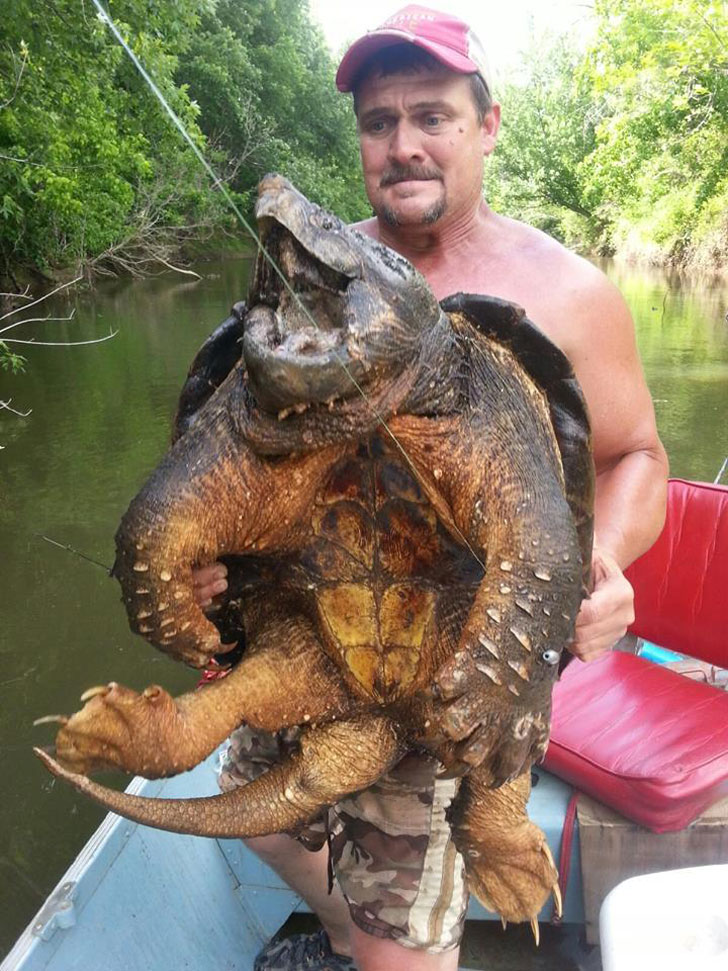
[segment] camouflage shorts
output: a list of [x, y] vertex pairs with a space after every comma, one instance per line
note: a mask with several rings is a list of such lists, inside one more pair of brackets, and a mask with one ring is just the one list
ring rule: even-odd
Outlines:
[[[319, 850], [328, 840], [331, 862], [339, 884], [349, 904], [352, 919], [365, 932], [378, 937], [393, 939], [404, 946], [425, 949], [434, 953], [450, 949], [460, 943], [467, 904], [463, 862], [452, 841], [445, 811], [456, 791], [456, 781], [435, 778], [435, 761], [421, 756], [408, 756], [372, 787], [338, 803], [295, 835], [308, 849]], [[291, 729], [273, 735], [243, 727], [234, 732], [222, 760], [219, 782], [223, 792], [254, 780], [294, 748], [299, 730]]]

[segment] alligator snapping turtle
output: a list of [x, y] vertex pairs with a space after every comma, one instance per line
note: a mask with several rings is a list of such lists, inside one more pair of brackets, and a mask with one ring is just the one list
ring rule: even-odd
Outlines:
[[[593, 479], [588, 425], [582, 396], [566, 358], [511, 304], [487, 297], [456, 295], [439, 305], [422, 277], [406, 260], [310, 203], [282, 178], [270, 175], [261, 183], [256, 213], [262, 239], [282, 273], [258, 256], [248, 302], [199, 354], [179, 406], [177, 441], [129, 507], [118, 530], [116, 567], [132, 628], [165, 653], [201, 668], [221, 649], [219, 633], [192, 598], [192, 567], [234, 553], [230, 595], [246, 635], [244, 657], [226, 678], [174, 700], [156, 684], [139, 694], [114, 683], [85, 693], [83, 710], [62, 721], [54, 758], [38, 750], [49, 769], [116, 812], [154, 827], [209, 836], [247, 837], [292, 830], [345, 795], [368, 786], [411, 749], [425, 749], [462, 780], [448, 815], [472, 890], [484, 905], [512, 921], [533, 919], [553, 889], [558, 900], [557, 876], [543, 834], [526, 816], [531, 767], [547, 744], [551, 691], [562, 649], [571, 638], [590, 563]], [[196, 800], [150, 800], [106, 790], [84, 774], [113, 766], [151, 778], [175, 774], [195, 766], [243, 721], [266, 731], [301, 725], [300, 748], [286, 761], [238, 791]]]

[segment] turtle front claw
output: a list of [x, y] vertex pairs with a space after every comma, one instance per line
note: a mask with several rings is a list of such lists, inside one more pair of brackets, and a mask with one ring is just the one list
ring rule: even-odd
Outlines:
[[111, 682], [107, 686], [91, 688], [80, 697], [87, 704], [71, 717], [53, 716], [37, 720], [36, 724], [54, 721], [61, 725], [56, 737], [55, 754], [59, 763], [68, 770], [85, 775], [99, 770], [116, 769], [153, 778], [171, 774], [174, 770], [167, 753], [173, 751], [175, 738], [179, 739], [182, 730], [181, 715], [173, 698], [159, 686], [153, 684], [140, 694], [115, 682]]
[[510, 676], [499, 674], [494, 665], [480, 662], [465, 651], [459, 651], [438, 670], [433, 682], [430, 739], [440, 743], [437, 754], [446, 767], [446, 774], [453, 776], [462, 775], [482, 765], [488, 768], [491, 787], [497, 787], [515, 778], [544, 754], [547, 745], [551, 698], [519, 690], [514, 683], [520, 677], [509, 668]]

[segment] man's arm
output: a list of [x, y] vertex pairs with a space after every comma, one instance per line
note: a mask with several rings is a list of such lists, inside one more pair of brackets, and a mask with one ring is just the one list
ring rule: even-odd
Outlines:
[[625, 453], [613, 467], [598, 473], [596, 487], [595, 529], [597, 546], [610, 552], [621, 568], [625, 568], [650, 548], [660, 532], [664, 523], [668, 464], [666, 455], [659, 439], [655, 438], [655, 444]]
[[584, 602], [578, 618], [572, 652], [582, 660], [592, 660], [612, 647], [634, 620], [632, 589], [621, 571], [653, 544], [664, 523], [668, 464], [666, 454], [658, 436], [651, 397], [646, 385], [636, 346], [632, 318], [619, 292], [600, 275], [590, 280], [579, 301], [580, 306], [568, 352], [587, 399], [592, 424], [596, 472], [594, 582], [592, 597]]

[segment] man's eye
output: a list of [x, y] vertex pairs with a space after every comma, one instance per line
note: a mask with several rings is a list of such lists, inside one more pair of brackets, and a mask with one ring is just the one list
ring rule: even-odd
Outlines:
[[431, 128], [435, 128], [439, 126], [442, 122], [442, 117], [435, 115], [431, 115], [425, 117], [425, 123], [426, 127]]
[[367, 130], [371, 133], [375, 134], [384, 132], [386, 129], [386, 121], [383, 119], [379, 119], [371, 122], [367, 125]]

